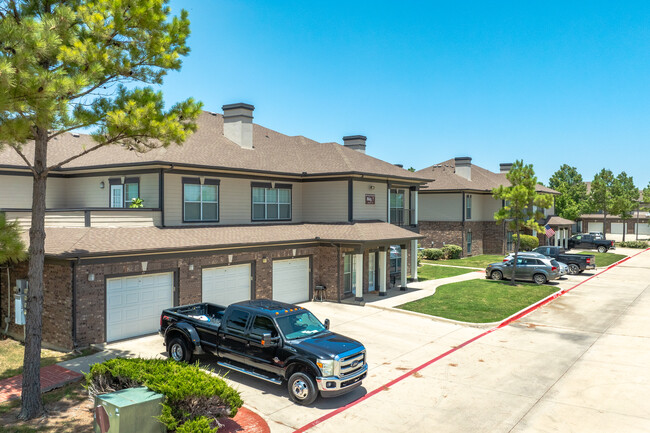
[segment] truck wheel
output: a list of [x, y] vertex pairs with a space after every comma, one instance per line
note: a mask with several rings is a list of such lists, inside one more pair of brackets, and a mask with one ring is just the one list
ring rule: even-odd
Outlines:
[[494, 280], [500, 280], [504, 277], [503, 276], [502, 272], [497, 270], [498, 271], [493, 271], [490, 275], [491, 279]]
[[178, 362], [190, 362], [192, 355], [184, 338], [177, 337], [172, 339], [171, 339], [167, 346], [168, 352], [169, 357]]
[[318, 394], [314, 379], [309, 374], [302, 372], [297, 372], [292, 374], [288, 381], [288, 390], [290, 398], [293, 402], [302, 405], [308, 405], [315, 401]]
[[533, 277], [534, 282], [539, 285], [545, 284], [547, 280], [546, 277], [542, 274], [535, 274]]
[[599, 246], [598, 248], [598, 252], [601, 253], [605, 253], [607, 252], [607, 248], [604, 246]]
[[569, 274], [574, 275], [578, 274], [580, 271], [580, 269], [578, 265], [576, 264], [569, 264], [568, 266], [568, 270]]

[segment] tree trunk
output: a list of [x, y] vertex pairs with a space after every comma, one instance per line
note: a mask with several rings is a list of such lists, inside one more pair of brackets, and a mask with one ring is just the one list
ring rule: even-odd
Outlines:
[[625, 219], [623, 219], [623, 233], [622, 242], [625, 242], [625, 237], [627, 229], [627, 220]]
[[44, 249], [45, 237], [44, 224], [46, 200], [47, 162], [47, 129], [37, 128], [35, 144], [34, 166], [35, 172], [33, 186], [32, 209], [29, 252], [28, 289], [26, 307], [25, 344], [23, 369], [22, 394], [22, 406], [19, 418], [26, 420], [41, 416], [45, 412], [41, 396], [40, 369], [42, 326], [43, 292]]
[[516, 237], [515, 247], [513, 261], [513, 269], [511, 278], [510, 285], [514, 286], [516, 284], [515, 281], [515, 276], [517, 267], [518, 251], [519, 253], [520, 243], [520, 231], [518, 227], [518, 220], [515, 220], [516, 225], [517, 223], [517, 228], [515, 233]]
[[603, 212], [603, 239], [607, 240], [606, 235], [606, 218], [607, 214], [605, 210]]

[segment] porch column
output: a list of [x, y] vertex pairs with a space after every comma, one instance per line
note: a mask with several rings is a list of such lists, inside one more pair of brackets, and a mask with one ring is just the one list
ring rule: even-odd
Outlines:
[[363, 299], [363, 254], [355, 254], [354, 262], [355, 266], [355, 301], [362, 301]]
[[416, 240], [412, 240], [411, 243], [411, 271], [412, 281], [416, 282], [418, 281], [417, 266], [417, 249], [418, 241]]
[[407, 285], [407, 277], [408, 255], [408, 250], [405, 246], [401, 248], [401, 268], [400, 283], [401, 287], [405, 289]]
[[554, 246], [559, 246], [559, 240], [560, 234], [561, 234], [559, 229], [558, 229], [555, 234], [554, 237]]
[[379, 251], [379, 259], [378, 274], [379, 296], [386, 296], [386, 261], [387, 255], [386, 251]]

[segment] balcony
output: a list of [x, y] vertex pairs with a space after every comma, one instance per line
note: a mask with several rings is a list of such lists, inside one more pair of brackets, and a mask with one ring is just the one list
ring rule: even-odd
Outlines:
[[416, 226], [415, 209], [394, 208], [390, 208], [390, 223], [402, 227], [412, 227]]
[[[159, 209], [140, 209], [118, 208], [109, 209], [105, 208], [97, 209], [86, 209], [50, 209], [46, 210], [45, 221], [45, 227], [69, 227], [73, 228], [86, 227], [142, 227], [157, 226], [161, 225], [161, 213]], [[3, 211], [9, 221], [17, 220], [20, 227], [24, 230], [28, 230], [31, 224], [31, 210], [22, 210], [14, 209]]]

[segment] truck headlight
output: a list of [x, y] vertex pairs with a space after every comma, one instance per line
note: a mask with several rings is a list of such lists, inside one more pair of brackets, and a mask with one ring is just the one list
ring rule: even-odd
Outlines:
[[335, 362], [334, 360], [330, 360], [318, 359], [317, 361], [317, 365], [321, 371], [322, 375], [325, 377], [334, 375], [334, 368]]

